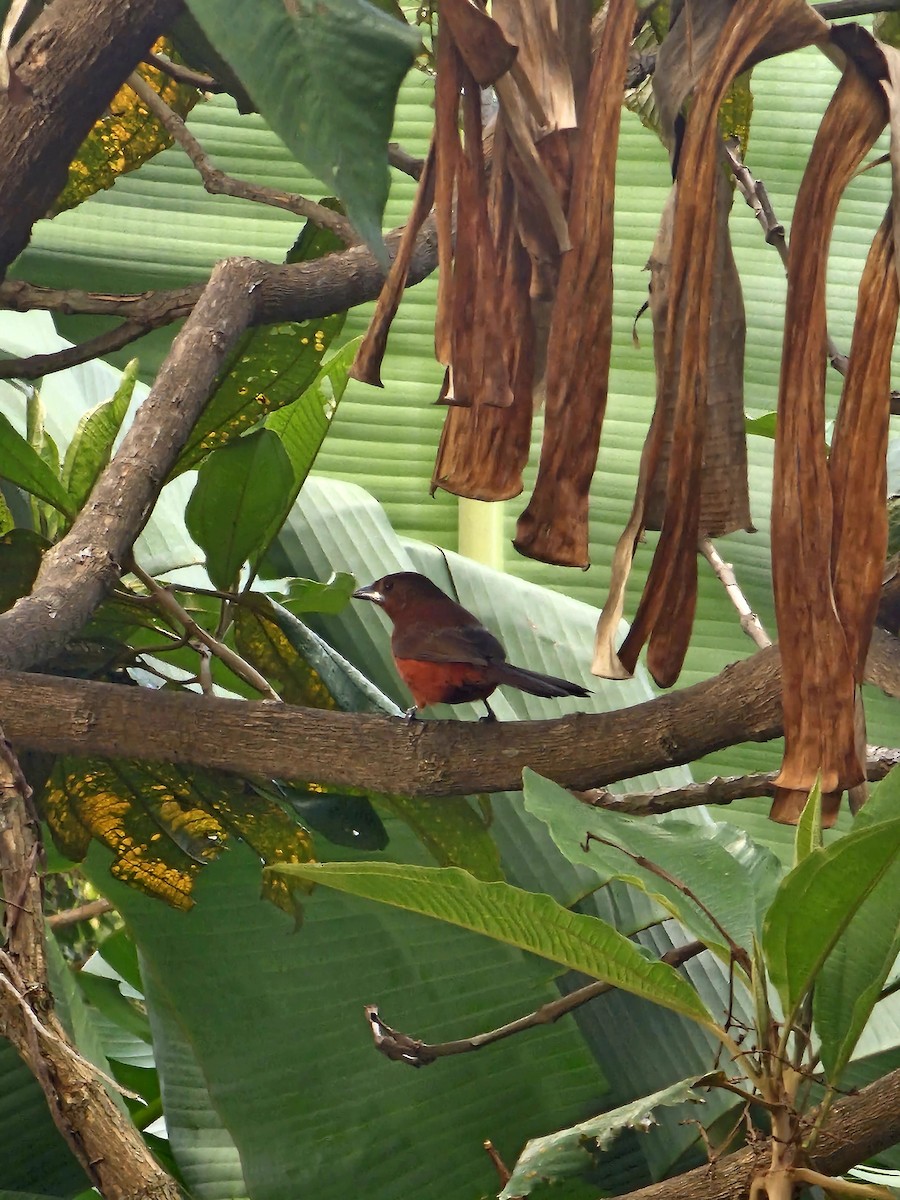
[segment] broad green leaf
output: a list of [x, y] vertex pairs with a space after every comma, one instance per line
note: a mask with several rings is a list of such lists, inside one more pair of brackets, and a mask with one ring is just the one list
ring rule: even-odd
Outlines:
[[341, 348], [321, 370], [313, 384], [294, 402], [269, 416], [265, 426], [280, 438], [289, 458], [293, 474], [293, 484], [285, 496], [280, 509], [273, 513], [268, 523], [261, 531], [252, 561], [254, 568], [261, 562], [288, 515], [310, 471], [346, 388], [350, 370], [360, 339], [355, 339]]
[[817, 776], [816, 781], [810, 792], [797, 826], [795, 845], [794, 863], [795, 867], [815, 850], [821, 849], [823, 843], [821, 817], [821, 776]]
[[658, 1107], [704, 1102], [692, 1089], [699, 1076], [678, 1082], [658, 1092], [555, 1133], [529, 1141], [516, 1163], [498, 1200], [513, 1200], [528, 1195], [541, 1184], [556, 1184], [575, 1176], [584, 1175], [596, 1162], [597, 1153], [604, 1150], [627, 1128], [645, 1133], [656, 1124], [655, 1111]]
[[373, 797], [382, 809], [395, 815], [411, 829], [439, 866], [463, 868], [478, 879], [489, 882], [500, 880], [504, 877], [497, 848], [488, 831], [486, 822], [466, 797], [444, 797], [437, 799], [377, 795]]
[[445, 921], [530, 952], [616, 986], [711, 1027], [713, 1019], [690, 984], [669, 965], [646, 958], [636, 946], [603, 921], [566, 910], [549, 896], [526, 892], [502, 882], [482, 882], [459, 868], [431, 868], [384, 863], [327, 863], [275, 868], [291, 887], [294, 881], [318, 884]]
[[354, 576], [346, 572], [335, 572], [327, 582], [309, 579], [295, 578], [288, 580], [287, 593], [277, 597], [283, 607], [296, 616], [307, 613], [325, 613], [333, 615], [343, 610], [357, 586], [357, 582]]
[[[723, 824], [693, 824], [673, 815], [655, 821], [589, 808], [560, 786], [526, 769], [523, 779], [526, 807], [546, 824], [555, 843], [571, 861], [583, 863], [597, 871], [601, 881], [617, 877], [644, 890], [729, 963], [732, 956], [727, 940], [698, 902], [704, 904], [738, 945], [748, 951], [780, 878], [780, 865], [771, 853], [751, 843], [743, 832]], [[666, 880], [622, 851], [642, 857], [665, 871], [671, 878]], [[585, 841], [589, 832], [612, 843]], [[672, 881], [676, 880], [693, 893], [696, 902]]]
[[[365, 1179], [366, 1200], [430, 1195], [439, 1164], [442, 1200], [468, 1200], [497, 1191], [496, 1176], [481, 1144], [489, 1135], [510, 1161], [527, 1139], [596, 1110], [604, 1085], [574, 1022], [562, 1022], [492, 1047], [486, 1067], [473, 1070], [481, 1056], [452, 1058], [419, 1073], [386, 1061], [375, 1050], [363, 1016], [363, 1004], [380, 1003], [383, 1019], [433, 1041], [493, 1028], [558, 996], [543, 962], [457, 929], [322, 889], [305, 901], [306, 922], [294, 937], [290, 918], [259, 900], [259, 863], [245, 846], [238, 845], [198, 881], [198, 904], [188, 919], [110, 880], [104, 859], [93, 851], [86, 866], [93, 880], [109, 892], [140, 947], [146, 997], [166, 1099], [166, 1115], [172, 1143], [193, 1185], [201, 1172], [200, 1158], [215, 1169], [214, 1117], [239, 1146], [248, 1191], [225, 1192], [209, 1177], [201, 1196], [223, 1200], [249, 1194], [256, 1200], [283, 1200], [286, 1178], [295, 1194], [322, 1200], [344, 1200]], [[411, 834], [391, 820], [391, 848], [422, 857]], [[231, 1172], [233, 1160], [221, 1148], [222, 1170]]]
[[13, 529], [0, 536], [0, 611], [5, 611], [19, 598], [30, 592], [39, 569], [43, 554], [49, 543], [39, 535], [28, 529]]
[[17, 485], [25, 491], [46, 501], [69, 518], [75, 515], [76, 507], [72, 498], [61, 484], [58, 478], [35, 450], [17, 431], [5, 415], [0, 412], [0, 476]]
[[0, 1188], [13, 1194], [34, 1192], [39, 1188], [41, 1195], [69, 1198], [85, 1185], [86, 1175], [51, 1118], [46, 1099], [36, 1079], [12, 1045], [4, 1039], [0, 1043], [0, 1119], [4, 1133], [4, 1150], [0, 1162]]
[[[899, 856], [855, 914], [823, 965], [813, 997], [814, 1025], [821, 1041], [820, 1053], [829, 1083], [835, 1087], [871, 1015], [880, 993], [900, 953], [900, 860]], [[854, 821], [854, 831], [863, 830], [895, 815], [900, 807], [900, 771], [896, 768], [878, 786]]]
[[101, 472], [109, 462], [114, 442], [120, 430], [131, 400], [137, 379], [138, 359], [132, 359], [124, 371], [114, 396], [83, 415], [78, 424], [66, 450], [62, 466], [61, 481], [64, 488], [69, 492], [77, 509], [83, 506]]
[[267, 529], [283, 510], [292, 486], [293, 474], [290, 461], [279, 438], [263, 428], [217, 450], [200, 468], [196, 484], [185, 512], [187, 527], [193, 538], [205, 550], [207, 570], [214, 585], [224, 590], [234, 589], [242, 566], [258, 550], [261, 530]]
[[[282, 322], [248, 330], [239, 341], [227, 368], [192, 431], [170, 475], [170, 479], [197, 465], [211, 451], [237, 439], [259, 423], [269, 414], [297, 401], [315, 381], [323, 356], [338, 336], [344, 324], [346, 313], [341, 312], [317, 319], [308, 319], [301, 322]], [[342, 246], [334, 233], [308, 222], [286, 257], [286, 262], [293, 263], [321, 258]]]
[[315, 671], [339, 708], [345, 711], [386, 712], [392, 715], [401, 715], [401, 709], [360, 671], [322, 638], [285, 608], [269, 598], [267, 606], [269, 620], [276, 625], [299, 657]]
[[280, 794], [306, 828], [322, 835], [334, 845], [365, 851], [384, 850], [388, 843], [388, 835], [383, 822], [366, 796], [353, 794], [338, 794], [311, 787], [306, 788], [281, 782], [276, 793], [258, 784], [253, 785], [255, 790], [274, 796]]
[[[248, 1194], [241, 1167], [240, 1155], [228, 1130], [212, 1104], [209, 1087], [204, 1077], [196, 1052], [177, 1012], [168, 998], [155, 984], [146, 958], [142, 955], [144, 974], [142, 988], [154, 1038], [154, 1048], [159, 1076], [165, 1087], [165, 1115], [168, 1144], [185, 1183], [185, 1195], [201, 1200], [245, 1200]], [[256, 908], [270, 911], [277, 917], [273, 909], [257, 902]]]
[[[821, 971], [822, 965], [861, 906], [890, 871], [900, 855], [900, 818], [881, 821], [850, 833], [828, 848], [814, 851], [785, 877], [769, 909], [763, 932], [763, 946], [770, 977], [781, 998], [786, 1019], [791, 1019]], [[896, 909], [892, 930], [897, 928]], [[894, 904], [900, 894], [894, 892]]]
[[746, 433], [755, 435], [771, 439], [775, 438], [777, 430], [777, 412], [770, 412], [756, 418], [745, 418], [745, 429]]
[[15, 526], [15, 521], [6, 499], [0, 491], [0, 536], [4, 536], [10, 532]]
[[234, 627], [235, 645], [241, 656], [263, 675], [280, 697], [290, 704], [313, 708], [333, 709], [338, 706], [327, 684], [323, 679], [316, 665], [299, 652], [275, 618], [268, 597], [255, 597], [253, 606], [240, 605], [235, 612]]
[[220, 0], [189, 0], [188, 7], [215, 48], [230, 63], [267, 120], [296, 156], [342, 200], [351, 221], [376, 254], [387, 263], [380, 226], [389, 185], [387, 150], [398, 89], [420, 46], [416, 31], [362, 0], [300, 0], [289, 5], [280, 0], [258, 0], [252, 5], [235, 7]]

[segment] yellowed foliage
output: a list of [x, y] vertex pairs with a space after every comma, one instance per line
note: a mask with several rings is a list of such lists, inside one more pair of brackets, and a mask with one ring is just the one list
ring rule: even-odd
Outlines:
[[[129, 885], [184, 911], [193, 906], [192, 887], [202, 867], [216, 858], [234, 835], [249, 844], [266, 865], [313, 861], [312, 838], [287, 811], [231, 776], [129, 760], [60, 758], [38, 801], [60, 851], [75, 862], [83, 858], [93, 837], [113, 852], [112, 874]], [[296, 907], [286, 888], [276, 879], [264, 883], [264, 895], [291, 913]]]
[[[52, 216], [76, 206], [98, 191], [110, 188], [119, 176], [135, 169], [159, 152], [172, 144], [172, 138], [127, 85], [123, 85], [81, 146], [69, 169], [68, 182], [48, 215]], [[196, 88], [177, 83], [168, 76], [148, 65], [140, 64], [138, 72], [179, 116], [185, 117], [201, 96]], [[164, 38], [153, 46], [154, 52], [172, 56], [172, 49]]]

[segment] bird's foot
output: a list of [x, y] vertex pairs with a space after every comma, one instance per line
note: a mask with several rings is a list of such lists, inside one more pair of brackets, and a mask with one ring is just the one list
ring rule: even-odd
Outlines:
[[404, 712], [403, 719], [408, 722], [415, 721], [417, 720], [417, 710], [415, 706], [412, 706]]
[[482, 702], [487, 710], [485, 715], [479, 718], [479, 723], [490, 723], [498, 721], [496, 715], [491, 708], [487, 700], [483, 700]]

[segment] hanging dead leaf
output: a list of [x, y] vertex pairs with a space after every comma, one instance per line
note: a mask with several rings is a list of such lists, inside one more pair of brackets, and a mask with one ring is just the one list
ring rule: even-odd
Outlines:
[[[696, 550], [700, 531], [702, 462], [709, 386], [713, 280], [717, 232], [716, 178], [720, 170], [718, 113], [731, 82], [782, 21], [793, 22], [795, 9], [807, 7], [796, 0], [755, 0], [728, 11], [706, 68], [695, 89], [679, 157], [672, 244], [667, 321], [658, 398], [670, 388], [675, 392], [672, 452], [661, 533], [642, 598], [619, 656], [626, 670], [633, 671], [641, 647], [649, 640], [648, 666], [655, 680], [665, 687], [677, 680], [690, 638], [697, 596]], [[650, 476], [654, 475], [664, 432], [663, 422], [654, 420], [648, 456]], [[684, 42], [696, 48], [699, 8], [695, 0], [681, 17], [693, 21], [690, 30], [685, 29]], [[674, 88], [661, 110], [664, 126], [675, 123], [676, 98], [688, 81]], [[819, 36], [821, 21], [813, 14], [805, 36]]]
[[631, 0], [610, 0], [603, 39], [594, 63], [585, 104], [585, 127], [574, 168], [569, 220], [573, 249], [563, 260], [551, 327], [547, 364], [545, 428], [537, 480], [529, 504], [519, 518], [515, 546], [523, 554], [551, 563], [588, 566], [588, 496], [597, 456], [607, 396], [611, 344], [613, 212], [618, 134], [631, 25]]
[[373, 316], [355, 357], [350, 373], [353, 378], [373, 386], [383, 387], [380, 372], [391, 324], [395, 316], [406, 285], [411, 258], [419, 232], [432, 207], [435, 189], [434, 168], [435, 152], [432, 138], [411, 210], [387, 278], [378, 298]]
[[[810, 789], [821, 771], [823, 794], [854, 786], [866, 776], [854, 743], [855, 665], [835, 603], [831, 563], [833, 532], [832, 489], [825, 449], [824, 398], [827, 341], [825, 300], [828, 245], [840, 197], [887, 119], [886, 104], [860, 69], [849, 59], [840, 83], [820, 125], [797, 198], [790, 248], [784, 344], [779, 395], [771, 535], [774, 592], [782, 659], [785, 750], [778, 786], [793, 792]], [[776, 795], [774, 815], [784, 813], [782, 797]]]

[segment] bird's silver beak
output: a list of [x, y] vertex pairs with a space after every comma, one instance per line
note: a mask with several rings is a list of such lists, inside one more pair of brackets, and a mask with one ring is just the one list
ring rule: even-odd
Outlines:
[[383, 594], [374, 583], [370, 585], [360, 588], [352, 593], [352, 598], [370, 601], [381, 606], [386, 599]]

